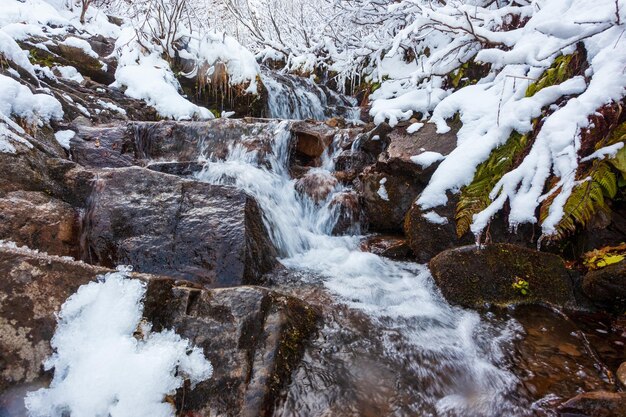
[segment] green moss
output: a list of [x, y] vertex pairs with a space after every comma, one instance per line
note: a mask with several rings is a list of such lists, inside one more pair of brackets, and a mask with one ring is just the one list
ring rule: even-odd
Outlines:
[[54, 66], [55, 64], [54, 56], [51, 54], [41, 50], [37, 48], [31, 48], [29, 51], [29, 58], [31, 63], [45, 67], [49, 68]]

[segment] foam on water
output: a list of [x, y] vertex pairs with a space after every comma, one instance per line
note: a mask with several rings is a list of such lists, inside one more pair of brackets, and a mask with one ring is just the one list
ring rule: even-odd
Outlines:
[[[385, 355], [402, 358], [403, 353], [392, 339], [397, 336], [410, 345], [415, 359], [407, 362], [414, 376], [429, 381], [417, 403], [429, 404], [442, 416], [494, 416], [527, 414], [510, 399], [518, 383], [517, 378], [508, 371], [505, 353], [520, 330], [515, 322], [487, 322], [474, 312], [450, 306], [440, 295], [427, 268], [419, 264], [393, 261], [359, 249], [360, 236], [332, 236], [331, 232], [338, 217], [337, 208], [330, 203], [334, 194], [346, 189], [340, 185], [323, 201], [317, 203], [297, 192], [288, 171], [289, 145], [291, 138], [287, 122], [270, 124], [275, 130], [275, 140], [268, 167], [260, 164], [256, 154], [236, 145], [225, 160], [210, 159], [197, 178], [215, 184], [231, 184], [243, 189], [255, 197], [263, 210], [265, 223], [286, 267], [295, 270], [311, 272], [312, 277], [322, 277], [323, 284], [339, 301], [364, 312], [385, 331]], [[333, 155], [329, 153], [323, 159], [322, 167], [316, 169], [333, 171]]]

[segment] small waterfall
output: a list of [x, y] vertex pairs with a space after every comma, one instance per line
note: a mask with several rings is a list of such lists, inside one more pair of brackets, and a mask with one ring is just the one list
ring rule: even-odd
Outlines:
[[323, 120], [334, 117], [342, 117], [349, 120], [359, 119], [359, 111], [356, 100], [333, 91], [326, 86], [320, 85], [307, 78], [286, 74], [264, 69], [262, 73], [262, 81], [268, 92], [268, 110], [270, 118], [302, 120], [306, 119]]
[[[385, 359], [392, 358], [403, 373], [408, 372], [419, 389], [410, 393], [411, 410], [420, 410], [419, 415], [497, 417], [508, 415], [524, 416], [531, 415], [527, 401], [515, 394], [520, 380], [508, 370], [510, 366], [506, 354], [520, 330], [516, 321], [487, 320], [475, 312], [451, 306], [440, 296], [426, 266], [410, 263], [393, 261], [359, 249], [360, 236], [333, 236], [331, 232], [338, 217], [337, 209], [331, 203], [333, 196], [346, 191], [346, 187], [339, 185], [322, 201], [314, 201], [298, 192], [288, 170], [290, 135], [287, 122], [272, 122], [275, 138], [268, 165], [260, 163], [257, 153], [238, 145], [232, 146], [227, 159], [208, 158], [205, 168], [196, 175], [197, 179], [216, 184], [230, 184], [245, 190], [256, 198], [263, 210], [266, 225], [286, 267], [305, 276], [307, 280], [320, 279], [322, 285], [343, 303], [366, 314], [381, 330]], [[326, 154], [321, 169], [331, 173], [333, 169], [333, 150]], [[284, 415], [298, 415], [297, 411], [287, 409]]]

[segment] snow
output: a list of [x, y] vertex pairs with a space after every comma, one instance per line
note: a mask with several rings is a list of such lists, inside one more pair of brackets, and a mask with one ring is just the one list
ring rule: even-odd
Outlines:
[[53, 69], [59, 73], [61, 77], [70, 80], [80, 83], [84, 82], [84, 77], [80, 74], [76, 68], [72, 66], [55, 66]]
[[63, 130], [55, 133], [55, 138], [58, 143], [65, 149], [69, 150], [70, 148], [70, 143], [71, 139], [75, 136], [75, 132], [71, 130]]
[[424, 123], [419, 123], [415, 122], [417, 123], [412, 123], [407, 129], [407, 133], [410, 134], [416, 133], [418, 131], [424, 126]]
[[86, 55], [96, 59], [100, 56], [92, 49], [90, 44], [86, 40], [75, 37], [68, 37], [59, 44], [64, 45], [82, 50]]
[[624, 146], [624, 142], [619, 142], [612, 145], [604, 147], [600, 149], [588, 156], [581, 159], [580, 162], [586, 162], [595, 159], [604, 159], [608, 157], [611, 158], [615, 157], [619, 150], [621, 150]]
[[[199, 348], [191, 346], [189, 341], [182, 338], [172, 331], [152, 332], [149, 324], [141, 322], [146, 288], [143, 282], [128, 278], [128, 271], [120, 268], [117, 272], [107, 274], [98, 281], [81, 286], [63, 305], [57, 319], [58, 325], [51, 343], [55, 353], [45, 361], [45, 369], [54, 369], [54, 377], [50, 386], [28, 394], [25, 403], [31, 417], [92, 416], [135, 417], [173, 417], [175, 413], [174, 407], [164, 400], [166, 395], [170, 395], [183, 385], [184, 377], [188, 377], [194, 385], [211, 377], [212, 367]], [[134, 333], [139, 328], [142, 337], [134, 338]]]
[[208, 109], [195, 105], [183, 97], [179, 92], [180, 86], [168, 63], [163, 59], [157, 48], [145, 54], [142, 47], [137, 43], [135, 32], [133, 28], [127, 27], [116, 41], [116, 51], [119, 61], [115, 76], [116, 80], [113, 86], [123, 89], [126, 96], [144, 101], [156, 109], [160, 116], [177, 120], [210, 119], [214, 117]]
[[32, 124], [38, 125], [43, 123], [47, 123], [51, 120], [60, 120], [63, 116], [63, 111], [60, 103], [53, 97], [46, 94], [33, 94], [27, 87], [8, 77], [0, 75], [0, 114], [8, 118], [12, 116], [17, 116]]
[[34, 76], [35, 74], [34, 69], [28, 58], [28, 52], [21, 49], [14, 39], [2, 29], [0, 29], [0, 54], [6, 59], [13, 62]]
[[440, 153], [430, 151], [426, 151], [418, 155], [413, 156], [410, 158], [412, 162], [418, 165], [423, 169], [427, 168], [433, 164], [442, 160], [446, 158]]
[[241, 45], [235, 38], [221, 33], [211, 33], [206, 35], [200, 40], [197, 53], [197, 60], [201, 69], [204, 64], [208, 65], [209, 74], [217, 63], [223, 63], [226, 67], [229, 77], [229, 81], [230, 85], [238, 85], [247, 84], [246, 92], [252, 94], [258, 94], [256, 78], [261, 76], [260, 68], [253, 53]]
[[444, 225], [448, 223], [448, 218], [444, 217], [433, 211], [430, 211], [426, 213], [421, 216], [431, 223], [440, 225]]
[[99, 99], [98, 101], [97, 99], [97, 104], [108, 110], [110, 110], [118, 113], [122, 115], [127, 115], [126, 111], [122, 108], [118, 106], [113, 103], [104, 101]]
[[385, 187], [385, 183], [387, 182], [387, 178], [384, 178], [379, 181], [379, 188], [377, 191], [378, 196], [383, 200], [388, 201], [389, 201], [389, 199], [387, 191]]

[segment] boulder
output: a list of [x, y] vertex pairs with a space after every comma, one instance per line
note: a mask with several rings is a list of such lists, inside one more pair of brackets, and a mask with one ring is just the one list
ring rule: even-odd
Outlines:
[[106, 272], [103, 268], [96, 267], [64, 258], [51, 256], [24, 249], [19, 249], [0, 244], [0, 300], [0, 360], [0, 392], [20, 384], [34, 384], [50, 376], [43, 372], [42, 363], [51, 353], [49, 343], [54, 331], [56, 322], [54, 314], [59, 311], [63, 302], [82, 285], [90, 281], [98, 274]]
[[88, 252], [86, 256], [89, 262], [111, 267], [121, 264], [132, 265], [140, 272], [164, 274], [186, 279], [207, 286], [230, 286], [258, 283], [261, 275], [275, 266], [276, 253], [263, 222], [261, 212], [255, 200], [244, 192], [233, 187], [213, 185], [136, 167], [100, 171], [86, 216], [85, 230]]
[[334, 194], [329, 206], [337, 212], [337, 219], [333, 228], [332, 233], [334, 235], [355, 234], [360, 233], [361, 229], [364, 223], [361, 207], [358, 196], [354, 191], [345, 191]]
[[134, 122], [93, 127], [83, 125], [75, 127], [77, 134], [71, 143], [71, 153], [76, 162], [87, 167], [120, 167], [158, 162], [185, 161], [197, 161], [199, 157], [214, 157], [223, 160], [229, 153], [231, 148], [236, 145], [251, 151], [255, 151], [262, 162], [271, 149], [276, 137], [277, 123], [250, 123], [242, 120], [216, 119], [202, 122], [175, 122], [171, 121], [151, 122]]
[[407, 172], [398, 172], [390, 173], [383, 170], [378, 164], [366, 168], [356, 181], [356, 188], [361, 197], [364, 214], [367, 219], [370, 231], [385, 233], [401, 233], [404, 218], [415, 198], [425, 185], [420, 183], [418, 177], [414, 177]]
[[326, 171], [321, 171], [313, 170], [306, 173], [306, 174], [296, 181], [295, 188], [301, 195], [307, 196], [317, 203], [324, 201], [333, 190], [334, 190], [338, 183], [337, 179], [331, 174]]
[[9, 240], [14, 242], [21, 246], [26, 246], [46, 252], [53, 255], [80, 257], [80, 228], [78, 211], [65, 202], [55, 199], [42, 192], [14, 191], [0, 198], [0, 239]]
[[594, 271], [588, 272], [584, 277], [582, 283], [582, 289], [585, 295], [593, 301], [610, 308], [622, 312], [626, 306], [626, 260]]
[[[369, 223], [370, 230], [380, 232], [389, 232], [398, 233], [402, 231], [405, 216], [415, 200], [427, 185], [438, 164], [422, 167], [411, 161], [411, 157], [426, 151], [438, 152], [446, 155], [456, 146], [456, 128], [443, 135], [436, 134], [435, 125], [427, 124], [415, 134], [408, 134], [405, 127], [396, 128], [387, 136], [389, 143], [384, 152], [379, 155], [376, 164], [365, 169], [359, 177], [357, 188], [362, 195], [364, 211]], [[381, 193], [381, 185], [384, 185], [385, 193]]]
[[375, 235], [368, 238], [362, 242], [361, 247], [362, 250], [395, 260], [405, 260], [411, 257], [411, 250], [404, 238], [400, 236], [390, 235]]
[[626, 393], [620, 392], [597, 391], [580, 394], [562, 404], [558, 411], [560, 416], [565, 417], [626, 417]]
[[180, 415], [232, 415], [254, 417], [271, 415], [300, 360], [307, 339], [315, 329], [318, 318], [317, 313], [297, 299], [256, 287], [240, 287], [224, 289], [202, 290], [176, 285], [170, 279], [149, 285], [144, 314], [153, 324], [156, 330], [174, 328], [176, 332], [201, 348], [214, 367], [212, 378], [194, 387], [186, 387], [177, 393], [176, 404]]
[[473, 245], [447, 250], [434, 257], [429, 264], [434, 280], [445, 298], [451, 303], [472, 308], [482, 307], [486, 304], [507, 305], [516, 304], [544, 303], [559, 306], [573, 306], [574, 298], [571, 278], [561, 258], [557, 255], [540, 252], [522, 247], [508, 244], [492, 244], [479, 248]]
[[361, 150], [355, 150], [349, 149], [341, 152], [335, 159], [335, 175], [338, 180], [345, 183], [351, 183], [363, 170], [367, 166], [374, 163], [375, 161], [374, 157]]
[[427, 262], [433, 257], [444, 250], [473, 243], [473, 236], [467, 234], [459, 239], [456, 230], [455, 218], [457, 197], [455, 196], [449, 200], [447, 205], [424, 211], [420, 208], [416, 201], [411, 205], [404, 219], [403, 229], [409, 246], [419, 262]]
[[[256, 287], [203, 290], [191, 284], [164, 277], [133, 274], [133, 278], [144, 280], [147, 286], [143, 315], [156, 331], [171, 329], [201, 348], [214, 367], [213, 378], [192, 388], [187, 384], [175, 394], [177, 415], [215, 415], [270, 416], [276, 403], [281, 399], [293, 371], [299, 363], [306, 341], [317, 326], [318, 313], [297, 299]], [[82, 285], [109, 270], [62, 258], [45, 255], [28, 250], [1, 246], [0, 251], [0, 296], [3, 301], [0, 309], [0, 415], [25, 415], [23, 400], [25, 392], [47, 385], [53, 374], [43, 371], [42, 363], [51, 353], [50, 343], [56, 324], [55, 316], [64, 301]]]
[[293, 123], [291, 127], [291, 131], [295, 138], [295, 147], [296, 155], [306, 162], [316, 163], [321, 156], [328, 148], [332, 142], [337, 130], [323, 123], [314, 123], [301, 121]]

